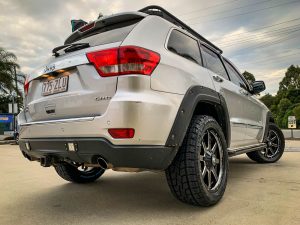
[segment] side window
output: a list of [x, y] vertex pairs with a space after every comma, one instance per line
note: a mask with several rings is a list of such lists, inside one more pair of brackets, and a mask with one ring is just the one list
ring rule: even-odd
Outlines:
[[238, 72], [225, 60], [224, 59], [225, 65], [227, 70], [231, 81], [238, 86], [244, 88], [246, 90], [247, 90], [247, 86], [244, 81], [240, 76]]
[[206, 67], [213, 72], [223, 77], [228, 80], [228, 76], [221, 60], [219, 56], [215, 53], [206, 47], [202, 45], [201, 48], [203, 57], [206, 62]]
[[201, 60], [200, 52], [198, 42], [194, 39], [188, 36], [177, 30], [173, 30], [170, 36], [168, 41], [167, 48], [174, 53], [179, 55], [198, 64], [202, 65]]

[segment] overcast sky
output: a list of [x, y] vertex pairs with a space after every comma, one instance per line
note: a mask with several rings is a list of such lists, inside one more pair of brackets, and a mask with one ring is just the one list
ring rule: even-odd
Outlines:
[[274, 94], [278, 89], [278, 84], [284, 75], [287, 67], [292, 64], [300, 65], [300, 0], [216, 0], [212, 1], [202, 0], [159, 0], [83, 0], [0, 0], [0, 46], [16, 54], [22, 71], [28, 74], [43, 63], [51, 54], [51, 50], [56, 46], [63, 44], [64, 40], [71, 32], [70, 20], [80, 18], [87, 21], [95, 20], [100, 12], [105, 15], [126, 11], [134, 11], [151, 4], [156, 4], [165, 8], [185, 22], [208, 39], [212, 41], [224, 50], [224, 55], [234, 62], [242, 72], [246, 70], [254, 74], [257, 80], [265, 80], [267, 87], [267, 92]]

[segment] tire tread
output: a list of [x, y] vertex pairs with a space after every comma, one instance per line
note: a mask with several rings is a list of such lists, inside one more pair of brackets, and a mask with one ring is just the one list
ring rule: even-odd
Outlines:
[[[199, 176], [200, 176], [197, 163], [196, 164], [195, 156], [197, 153], [197, 148], [196, 148], [198, 133], [203, 131], [204, 126], [208, 123], [217, 123], [212, 117], [203, 115], [199, 115], [192, 118], [190, 125], [181, 147], [178, 152], [173, 162], [166, 171], [166, 175], [168, 184], [173, 195], [181, 201], [187, 203], [194, 205], [201, 206], [209, 206], [215, 204], [220, 198], [212, 199], [207, 196], [207, 191], [203, 188], [199, 187]], [[222, 189], [219, 196], [222, 196], [225, 190], [225, 187], [221, 187]], [[223, 140], [225, 140], [223, 133], [221, 133]]]

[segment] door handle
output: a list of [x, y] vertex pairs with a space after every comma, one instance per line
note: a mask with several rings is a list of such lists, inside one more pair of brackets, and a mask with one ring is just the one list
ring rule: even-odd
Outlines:
[[246, 96], [248, 96], [248, 92], [242, 88], [239, 90], [240, 93]]
[[217, 82], [223, 82], [223, 79], [221, 77], [217, 76], [213, 76], [213, 79]]

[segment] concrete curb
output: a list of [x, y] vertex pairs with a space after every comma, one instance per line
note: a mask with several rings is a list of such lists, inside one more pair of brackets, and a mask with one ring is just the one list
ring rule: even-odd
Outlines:
[[285, 152], [300, 152], [300, 149], [296, 147], [286, 147], [285, 150]]

